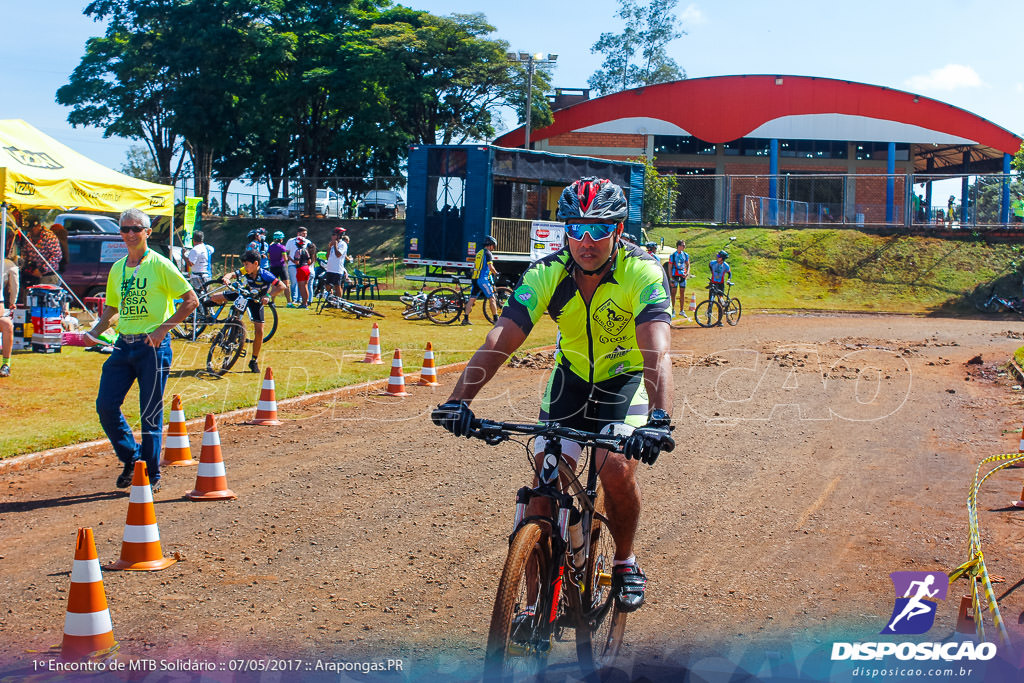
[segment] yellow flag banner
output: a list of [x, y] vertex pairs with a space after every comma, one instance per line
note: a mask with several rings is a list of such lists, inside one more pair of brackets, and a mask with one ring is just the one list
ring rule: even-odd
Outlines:
[[193, 245], [193, 234], [198, 217], [200, 214], [199, 208], [202, 202], [202, 197], [186, 197], [186, 205], [183, 224], [183, 244], [190, 249]]

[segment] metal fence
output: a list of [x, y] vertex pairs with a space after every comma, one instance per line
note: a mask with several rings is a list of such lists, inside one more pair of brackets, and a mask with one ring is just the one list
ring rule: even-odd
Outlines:
[[938, 175], [908, 174], [788, 174], [775, 175], [679, 175], [669, 203], [669, 214], [651, 222], [693, 222], [719, 224], [782, 225], [927, 226], [965, 229], [1007, 227], [1024, 228], [1024, 182], [1015, 174]]
[[[252, 179], [240, 178], [231, 180], [225, 188], [222, 182], [215, 178], [210, 181], [209, 206], [204, 208], [204, 212], [227, 216], [250, 217], [264, 215], [271, 199], [270, 187], [274, 180], [278, 180], [279, 191], [276, 199], [278, 204], [285, 205], [292, 199], [302, 201], [302, 178], [289, 177], [278, 179]], [[407, 180], [402, 176], [352, 177], [331, 176], [318, 178], [313, 182], [317, 189], [332, 189], [346, 202], [359, 199], [371, 190], [391, 190], [404, 188]], [[174, 185], [175, 202], [184, 202], [185, 196], [194, 196], [194, 177], [178, 177]]]

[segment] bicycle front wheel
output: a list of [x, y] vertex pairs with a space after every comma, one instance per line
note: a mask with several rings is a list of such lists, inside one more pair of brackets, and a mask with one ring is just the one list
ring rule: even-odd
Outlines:
[[974, 300], [974, 305], [977, 310], [984, 313], [993, 314], [999, 312], [1000, 306], [995, 296], [994, 295], [987, 297], [980, 297]]
[[464, 303], [460, 293], [450, 288], [443, 287], [434, 290], [428, 295], [426, 303], [426, 312], [428, 319], [437, 324], [450, 324], [458, 320], [461, 315]]
[[246, 333], [244, 327], [240, 321], [231, 321], [224, 324], [222, 328], [215, 334], [208, 353], [207, 364], [208, 372], [218, 375], [222, 375], [232, 367], [241, 354], [246, 342]]
[[710, 327], [719, 323], [722, 316], [722, 310], [720, 304], [714, 300], [704, 300], [698, 304], [695, 313], [695, 320], [700, 327]]
[[545, 583], [550, 560], [547, 538], [541, 526], [535, 522], [529, 522], [519, 529], [510, 546], [499, 584], [491, 620], [485, 659], [485, 680], [500, 680], [506, 677], [528, 677], [543, 671], [551, 644], [551, 631], [548, 624], [545, 606], [551, 606]]
[[724, 315], [729, 325], [734, 326], [739, 322], [742, 312], [742, 308], [738, 298], [730, 298], [724, 310]]
[[504, 307], [513, 294], [513, 289], [506, 287], [497, 287], [494, 291], [494, 299], [496, 306], [496, 315], [492, 315], [489, 302], [485, 301], [483, 302], [485, 318], [491, 323], [495, 323], [497, 319], [501, 314]]
[[591, 528], [591, 544], [582, 596], [582, 608], [581, 621], [576, 630], [577, 655], [581, 666], [585, 672], [596, 671], [612, 663], [619, 651], [625, 630], [627, 614], [618, 609], [611, 589], [615, 546], [610, 532], [600, 516], [595, 516]]

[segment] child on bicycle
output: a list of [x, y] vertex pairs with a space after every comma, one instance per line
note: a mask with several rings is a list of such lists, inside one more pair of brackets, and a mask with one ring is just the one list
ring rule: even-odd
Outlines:
[[[259, 372], [258, 357], [262, 345], [264, 321], [264, 305], [268, 303], [271, 297], [281, 294], [287, 290], [287, 286], [270, 272], [259, 265], [261, 258], [260, 253], [249, 249], [242, 257], [242, 268], [228, 273], [221, 280], [226, 285], [236, 279], [243, 278], [242, 286], [257, 293], [257, 297], [248, 302], [248, 311], [254, 324], [253, 351], [248, 367], [251, 372]], [[204, 301], [204, 305], [232, 302], [238, 298], [239, 292], [227, 291], [212, 294]]]

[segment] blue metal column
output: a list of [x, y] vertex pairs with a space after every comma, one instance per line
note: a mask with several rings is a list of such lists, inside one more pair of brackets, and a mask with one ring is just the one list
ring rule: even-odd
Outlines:
[[778, 195], [777, 179], [778, 171], [778, 158], [779, 144], [778, 139], [770, 139], [769, 170], [770, 175], [769, 182], [769, 225], [778, 225], [778, 203], [777, 199]]
[[895, 142], [889, 142], [887, 149], [887, 164], [886, 203], [886, 224], [892, 224], [894, 213], [895, 177]]
[[1010, 154], [1004, 153], [1003, 160], [1003, 173], [1001, 203], [1000, 222], [1005, 225], [1010, 223], [1010, 215], [1011, 211], [1010, 200], [1010, 184], [1011, 162], [1012, 158]]

